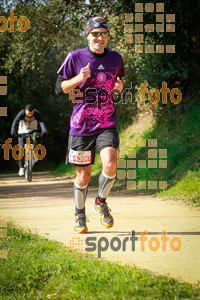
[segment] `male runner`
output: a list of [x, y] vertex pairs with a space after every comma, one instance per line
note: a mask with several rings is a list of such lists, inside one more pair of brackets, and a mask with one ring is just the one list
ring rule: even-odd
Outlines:
[[[45, 124], [41, 115], [39, 111], [35, 109], [33, 105], [29, 103], [26, 107], [19, 112], [13, 121], [11, 129], [11, 135], [16, 137], [18, 133], [18, 144], [22, 146], [24, 148], [25, 143], [27, 139], [23, 137], [23, 134], [28, 133], [33, 133], [37, 131], [38, 127], [38, 122], [41, 128], [42, 132], [43, 133], [37, 133], [35, 137], [35, 145], [38, 144], [39, 140], [47, 133], [47, 130]], [[22, 157], [19, 161], [19, 171], [18, 175], [23, 177], [24, 173], [24, 157]]]
[[95, 146], [100, 153], [103, 169], [99, 179], [99, 185], [98, 194], [92, 208], [99, 216], [100, 225], [105, 228], [113, 227], [114, 222], [107, 205], [106, 200], [113, 185], [115, 180], [117, 165], [117, 155], [119, 147], [119, 136], [116, 130], [117, 123], [115, 106], [113, 100], [113, 95], [112, 90], [116, 89], [121, 92], [123, 89], [123, 84], [120, 78], [124, 75], [124, 67], [121, 55], [117, 52], [106, 48], [109, 35], [109, 27], [105, 19], [98, 17], [90, 18], [87, 24], [87, 36], [89, 47], [74, 51], [68, 54], [65, 60], [58, 71], [59, 75], [56, 84], [56, 93], [59, 94], [60, 92], [69, 93], [75, 88], [80, 90], [83, 96], [77, 98], [83, 103], [74, 102], [70, 125], [68, 148], [66, 163], [70, 163], [76, 166], [76, 178], [74, 184], [74, 193], [76, 209], [75, 211], [74, 228], [74, 233], [86, 233], [88, 230], [86, 225], [85, 204], [89, 182], [91, 177], [92, 167], [94, 163], [95, 153]]

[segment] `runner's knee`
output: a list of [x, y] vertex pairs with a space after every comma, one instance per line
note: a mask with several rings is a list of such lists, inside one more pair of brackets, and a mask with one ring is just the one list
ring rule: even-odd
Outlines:
[[84, 186], [88, 184], [90, 180], [91, 176], [91, 169], [86, 167], [87, 168], [81, 167], [77, 167], [76, 172], [76, 181], [79, 185]]
[[117, 166], [117, 160], [115, 159], [111, 159], [107, 161], [103, 164], [103, 169], [105, 173], [109, 176], [114, 176], [116, 172]]

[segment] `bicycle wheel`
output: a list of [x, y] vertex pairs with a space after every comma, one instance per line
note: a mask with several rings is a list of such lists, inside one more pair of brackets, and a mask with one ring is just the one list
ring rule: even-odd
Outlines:
[[29, 179], [29, 162], [26, 158], [26, 154], [25, 156], [25, 166], [24, 164], [25, 172], [25, 180], [28, 181]]
[[32, 169], [33, 163], [32, 165], [33, 157], [33, 152], [31, 148], [30, 150], [30, 157], [28, 160], [26, 157], [26, 152], [25, 155], [25, 166], [24, 164], [25, 170], [25, 180], [31, 182], [32, 180]]
[[30, 149], [30, 159], [28, 161], [28, 171], [29, 175], [28, 180], [30, 183], [32, 180], [32, 173], [33, 159], [33, 149]]

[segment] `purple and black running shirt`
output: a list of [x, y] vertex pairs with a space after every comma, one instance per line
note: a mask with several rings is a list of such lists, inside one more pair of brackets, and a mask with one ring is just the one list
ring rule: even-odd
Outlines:
[[68, 80], [76, 76], [80, 73], [81, 68], [85, 67], [90, 62], [91, 77], [77, 86], [76, 89], [79, 89], [83, 96], [81, 97], [76, 97], [76, 100], [82, 100], [82, 103], [73, 103], [73, 110], [70, 122], [70, 135], [81, 136], [86, 136], [98, 134], [110, 127], [116, 127], [117, 123], [115, 105], [113, 102], [113, 96], [111, 91], [113, 90], [115, 82], [117, 81], [117, 77], [121, 77], [125, 74], [123, 62], [121, 55], [117, 52], [106, 48], [106, 55], [94, 56], [88, 48], [82, 49], [70, 52], [67, 56], [57, 73], [65, 79]]

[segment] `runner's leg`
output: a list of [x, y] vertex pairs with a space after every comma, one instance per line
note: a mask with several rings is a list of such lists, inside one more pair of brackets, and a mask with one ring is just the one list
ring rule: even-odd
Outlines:
[[106, 200], [113, 185], [115, 180], [117, 165], [117, 152], [118, 150], [112, 147], [105, 147], [100, 151], [101, 161], [102, 159], [103, 169], [101, 175], [100, 173], [99, 182], [99, 186], [98, 195], [96, 198], [95, 202], [92, 207], [95, 212], [99, 215], [99, 221], [101, 226], [105, 228], [109, 228], [113, 226], [114, 222], [113, 218], [110, 213], [111, 209], [107, 206]]
[[[70, 135], [68, 142], [68, 150], [66, 160], [66, 164], [70, 163], [76, 166], [76, 178], [74, 184], [75, 211], [75, 215], [74, 224], [75, 225], [74, 230], [75, 233], [86, 233], [88, 230], [86, 224], [87, 220], [85, 214], [85, 203], [87, 195], [88, 186], [91, 176], [92, 168], [92, 164], [94, 164], [95, 150], [95, 136], [74, 136]], [[80, 155], [83, 155], [82, 157], [83, 161], [82, 160], [79, 165], [77, 162], [78, 158], [80, 160]], [[84, 165], [85, 160], [87, 160], [87, 166]], [[81, 154], [78, 152], [82, 152]]]
[[[109, 128], [103, 132], [97, 137], [96, 144], [97, 149], [100, 153], [100, 155], [103, 167], [102, 173], [100, 174], [99, 181], [99, 185], [98, 196], [96, 200], [96, 204], [99, 204], [99, 205], [104, 202], [108, 196], [111, 189], [114, 183], [115, 177], [116, 175], [117, 163], [119, 144], [119, 136], [115, 128]], [[98, 203], [97, 202], [98, 199]]]
[[102, 161], [103, 169], [102, 173], [100, 174], [99, 181], [99, 185], [98, 196], [102, 198], [107, 198], [112, 187], [114, 183], [116, 174], [117, 164], [117, 158], [118, 150], [112, 147], [104, 147], [100, 152], [100, 156]]
[[90, 166], [77, 166], [76, 169], [76, 178], [74, 184], [74, 194], [77, 213], [79, 213], [78, 209], [79, 210], [81, 210], [85, 209], [85, 203], [87, 194], [88, 186], [91, 177], [92, 169], [92, 164], [88, 165]]
[[92, 168], [92, 163], [91, 165], [83, 167], [76, 166], [76, 178], [74, 184], [74, 193], [76, 209], [75, 212], [74, 226], [75, 224], [74, 231], [76, 233], [87, 233], [88, 229], [86, 223], [87, 220], [85, 214], [85, 203], [87, 195], [88, 188], [88, 184], [90, 180], [91, 176]]

